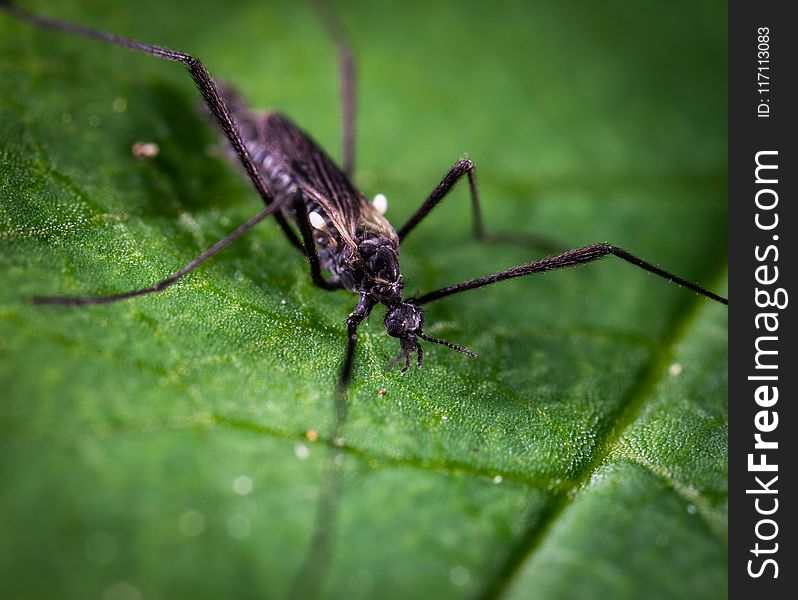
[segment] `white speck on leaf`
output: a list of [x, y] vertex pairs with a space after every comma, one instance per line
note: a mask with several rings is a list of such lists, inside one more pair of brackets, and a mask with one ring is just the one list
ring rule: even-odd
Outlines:
[[189, 510], [179, 517], [179, 528], [182, 534], [191, 537], [195, 537], [199, 535], [204, 531], [205, 525], [205, 520], [202, 514], [194, 510]]
[[245, 475], [240, 475], [234, 479], [233, 484], [233, 490], [238, 494], [243, 496], [248, 494], [252, 492], [253, 488], [253, 482], [251, 478]]
[[102, 596], [103, 600], [141, 600], [143, 596], [138, 588], [129, 583], [122, 581], [113, 584], [104, 591]]
[[115, 538], [111, 535], [105, 532], [100, 531], [90, 535], [86, 540], [85, 545], [85, 550], [87, 558], [92, 562], [99, 565], [104, 565], [113, 562], [117, 555], [117, 543]]
[[456, 586], [460, 587], [464, 586], [468, 584], [471, 578], [470, 571], [465, 567], [459, 565], [452, 568], [449, 573], [449, 578], [452, 583]]
[[240, 515], [236, 515], [228, 520], [227, 526], [228, 534], [237, 539], [244, 539], [250, 535], [251, 528], [249, 519]]

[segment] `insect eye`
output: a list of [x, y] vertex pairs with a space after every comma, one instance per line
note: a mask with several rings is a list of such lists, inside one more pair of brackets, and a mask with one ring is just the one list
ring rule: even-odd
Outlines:
[[401, 319], [395, 318], [389, 318], [391, 319], [386, 319], [384, 323], [387, 333], [393, 337], [398, 337], [402, 336], [405, 332], [405, 328], [404, 323]]
[[406, 335], [409, 328], [409, 324], [407, 319], [401, 308], [395, 308], [386, 313], [384, 323], [387, 333], [393, 337], [401, 337]]

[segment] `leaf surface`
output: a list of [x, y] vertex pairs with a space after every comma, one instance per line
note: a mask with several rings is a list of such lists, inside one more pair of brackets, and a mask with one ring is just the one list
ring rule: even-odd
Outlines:
[[[218, 152], [217, 137], [200, 114], [196, 92], [178, 65], [19, 24], [0, 14], [0, 425], [0, 574], [11, 597], [284, 597], [310, 543], [329, 450], [333, 390], [344, 347], [344, 321], [356, 298], [313, 288], [304, 261], [268, 222], [165, 293], [116, 304], [78, 309], [29, 306], [30, 295], [113, 293], [147, 285], [171, 273], [260, 209], [256, 194]], [[384, 373], [399, 346], [382, 329], [379, 309], [363, 328], [349, 408], [335, 541], [322, 590], [326, 597], [723, 598], [726, 593], [727, 497], [726, 308], [609, 258], [599, 264], [506, 283], [428, 305], [428, 333], [475, 349], [477, 361], [429, 344], [422, 371]], [[400, 226], [465, 151], [477, 164], [486, 221], [491, 230], [544, 234], [572, 246], [607, 240], [725, 296], [726, 246], [726, 8], [724, 3], [548, 3], [377, 4], [357, 1], [339, 7], [360, 61], [357, 183], [367, 195], [387, 194], [391, 222]], [[219, 79], [235, 84], [254, 107], [279, 107], [338, 157], [336, 54], [310, 10], [296, 3], [146, 2], [112, 8], [98, 1], [24, 3], [44, 13], [198, 54]], [[472, 241], [466, 187], [462, 184], [402, 246], [402, 263], [410, 295], [538, 258], [540, 249]], [[161, 152], [152, 160], [135, 160], [130, 149], [138, 141], [157, 143]]]

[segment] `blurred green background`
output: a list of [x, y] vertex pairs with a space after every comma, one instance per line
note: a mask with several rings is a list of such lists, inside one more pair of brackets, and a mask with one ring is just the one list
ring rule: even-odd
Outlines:
[[[75, 310], [27, 306], [31, 294], [107, 293], [139, 287], [169, 274], [259, 209], [259, 199], [218, 152], [215, 133], [199, 115], [196, 91], [179, 66], [62, 34], [35, 31], [0, 14], [0, 518], [0, 595], [11, 598], [285, 597], [309, 547], [329, 440], [332, 391], [344, 347], [344, 320], [356, 299], [345, 293], [326, 294], [311, 285], [305, 263], [269, 222], [166, 293], [119, 304]], [[429, 305], [428, 333], [474, 348], [478, 360], [429, 346], [422, 371], [383, 373], [399, 346], [382, 331], [380, 310], [363, 329], [346, 434], [339, 524], [322, 591], [324, 597], [725, 598], [727, 511], [726, 308], [609, 258], [601, 264], [498, 285]], [[547, 234], [571, 246], [607, 240], [725, 295], [726, 256], [726, 4], [722, 2], [411, 2], [335, 2], [356, 49], [360, 75], [356, 182], [369, 197], [380, 191], [389, 197], [388, 218], [401, 225], [459, 156], [466, 152], [476, 163], [489, 228]], [[284, 110], [337, 158], [339, 127], [335, 54], [312, 12], [299, 2], [41, 2], [23, 3], [44, 13], [198, 54], [218, 79], [235, 84], [254, 107]], [[480, 245], [471, 240], [467, 190], [463, 185], [410, 237], [401, 257], [411, 295], [530, 260], [541, 252], [513, 245]], [[130, 148], [137, 141], [157, 142], [161, 153], [151, 161], [134, 160]]]

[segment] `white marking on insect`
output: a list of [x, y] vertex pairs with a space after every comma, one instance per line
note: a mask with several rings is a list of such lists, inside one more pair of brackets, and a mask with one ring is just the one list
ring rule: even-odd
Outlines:
[[315, 228], [323, 231], [327, 229], [326, 220], [317, 212], [311, 211], [308, 216], [311, 225]]
[[375, 195], [372, 201], [373, 205], [379, 213], [384, 215], [386, 213], [388, 205], [387, 197], [383, 193], [379, 193]]

